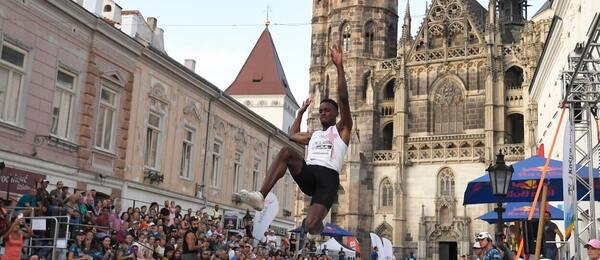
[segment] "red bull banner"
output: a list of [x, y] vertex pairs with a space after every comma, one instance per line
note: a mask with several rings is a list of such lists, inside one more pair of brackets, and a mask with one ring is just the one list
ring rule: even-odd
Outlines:
[[347, 245], [353, 250], [357, 252], [362, 256], [360, 246], [358, 240], [354, 237], [347, 237]]

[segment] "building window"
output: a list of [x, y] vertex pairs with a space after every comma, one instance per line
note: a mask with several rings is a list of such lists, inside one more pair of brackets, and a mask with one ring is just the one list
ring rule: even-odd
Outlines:
[[448, 168], [444, 168], [439, 172], [438, 177], [438, 191], [441, 196], [454, 196], [454, 190], [455, 186], [454, 175], [450, 169]]
[[241, 179], [242, 177], [243, 157], [242, 152], [238, 151], [235, 152], [234, 162], [234, 166], [233, 187], [233, 191], [236, 192], [240, 190], [241, 189], [240, 184]]
[[211, 186], [215, 188], [216, 188], [220, 186], [221, 173], [221, 162], [223, 145], [222, 141], [215, 139], [213, 145], [212, 166], [212, 170], [211, 177], [212, 181]]
[[0, 58], [0, 120], [11, 123], [16, 124], [18, 120], [19, 110], [25, 73], [25, 64], [27, 52], [9, 43], [3, 42], [1, 48], [2, 48]]
[[117, 92], [114, 91], [105, 86], [103, 86], [101, 90], [98, 115], [97, 121], [96, 136], [95, 144], [98, 148], [109, 151], [113, 151], [114, 149], [113, 138], [115, 130], [116, 117], [117, 113], [117, 98], [118, 100]]
[[351, 47], [351, 28], [349, 23], [345, 23], [342, 27], [342, 46], [343, 52], [349, 52]]
[[161, 116], [151, 111], [148, 115], [148, 119], [146, 131], [146, 138], [145, 161], [145, 166], [154, 169], [158, 169], [159, 149], [161, 133], [161, 123], [162, 119]]
[[252, 180], [252, 190], [257, 190], [261, 187], [258, 186], [261, 184], [260, 181], [261, 174], [260, 169], [261, 160], [255, 157], [253, 165]]
[[290, 182], [290, 175], [289, 171], [286, 171], [286, 173], [284, 176], [284, 183], [283, 202], [283, 209], [286, 209], [286, 211], [289, 207], [289, 201], [291, 193], [290, 186], [289, 188]]
[[191, 173], [192, 169], [191, 164], [193, 156], [194, 142], [194, 135], [195, 131], [186, 127], [184, 130], [184, 138], [182, 142], [182, 147], [180, 171], [180, 176], [187, 179], [191, 179]]
[[54, 135], [63, 138], [68, 139], [70, 135], [71, 123], [75, 93], [75, 76], [72, 74], [61, 69], [57, 72], [56, 88], [54, 97], [50, 132]]
[[382, 182], [381, 189], [381, 204], [380, 202], [381, 207], [392, 207], [393, 205], [393, 188], [389, 179], [387, 179]]
[[364, 51], [365, 55], [369, 56], [372, 55], [373, 51], [374, 37], [374, 29], [373, 22], [368, 22], [365, 26], [365, 30], [364, 39], [365, 43], [364, 47]]
[[445, 81], [441, 87], [440, 85], [434, 93], [434, 102], [433, 106], [434, 116], [434, 130], [435, 134], [454, 134], [463, 132], [464, 124], [464, 97], [461, 88], [455, 84], [449, 81]]

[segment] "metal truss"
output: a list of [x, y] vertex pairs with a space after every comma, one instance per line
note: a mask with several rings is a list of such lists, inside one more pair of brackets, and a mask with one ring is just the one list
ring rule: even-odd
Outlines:
[[[597, 238], [594, 185], [594, 158], [600, 155], [599, 151], [600, 145], [597, 141], [593, 128], [596, 124], [600, 96], [600, 20], [597, 14], [588, 32], [588, 37], [587, 41], [578, 45], [568, 59], [568, 69], [564, 71], [562, 77], [564, 89], [564, 103], [568, 106], [570, 119], [573, 151], [573, 161], [577, 164], [571, 176], [574, 184], [572, 188], [573, 194], [573, 202], [576, 206], [575, 217], [575, 223], [573, 234], [575, 245], [573, 253], [575, 259], [581, 259], [583, 245], [587, 243], [586, 239]], [[579, 200], [575, 194], [585, 194]]]

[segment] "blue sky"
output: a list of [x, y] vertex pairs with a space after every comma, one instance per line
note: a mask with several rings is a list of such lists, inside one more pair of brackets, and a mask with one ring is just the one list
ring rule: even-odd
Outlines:
[[[271, 23], [269, 27], [292, 91], [299, 104], [308, 97], [309, 65], [312, 5], [312, 0], [225, 0], [221, 1], [189, 0], [115, 0], [126, 10], [140, 10], [145, 17], [157, 17], [159, 26], [165, 30], [165, 47], [168, 54], [180, 62], [187, 58], [196, 59], [196, 72], [223, 90], [227, 88], [234, 79], [264, 28], [268, 5], [270, 10], [269, 15]], [[417, 31], [422, 21], [426, 2], [421, 0], [411, 0], [412, 30]], [[529, 16], [536, 12], [545, 0], [530, 0]], [[407, 0], [399, 0], [399, 13], [401, 22]], [[478, 0], [486, 8], [488, 0]]]

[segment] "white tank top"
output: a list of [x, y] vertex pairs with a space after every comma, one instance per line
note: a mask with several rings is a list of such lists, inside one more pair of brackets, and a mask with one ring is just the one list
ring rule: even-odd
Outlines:
[[308, 145], [308, 152], [306, 160], [306, 165], [317, 165], [332, 169], [340, 173], [348, 146], [341, 138], [335, 125], [329, 127], [326, 131], [315, 131], [312, 135]]

